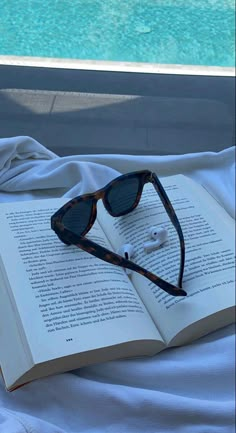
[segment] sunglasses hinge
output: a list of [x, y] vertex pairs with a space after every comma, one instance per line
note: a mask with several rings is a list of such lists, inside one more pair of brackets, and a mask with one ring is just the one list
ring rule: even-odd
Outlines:
[[152, 183], [156, 182], [155, 181], [153, 175], [153, 173], [150, 173], [147, 180], [148, 181]]

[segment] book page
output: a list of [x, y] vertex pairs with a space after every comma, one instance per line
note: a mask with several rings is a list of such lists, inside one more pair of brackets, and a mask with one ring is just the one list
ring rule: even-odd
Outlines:
[[[232, 307], [235, 303], [234, 292], [234, 223], [232, 219], [216, 201], [202, 188], [189, 179], [180, 175], [161, 179], [178, 217], [183, 231], [186, 247], [186, 258], [183, 284], [183, 288], [187, 293], [187, 297], [173, 297], [136, 272], [132, 273], [131, 279], [138, 292], [165, 339], [168, 344], [181, 330], [194, 323], [221, 310]], [[178, 276], [180, 251], [178, 236], [152, 184], [146, 184], [138, 207], [128, 215], [114, 219], [99, 205], [99, 220], [104, 230], [110, 234], [110, 240], [115, 251], [124, 243], [132, 243], [136, 252], [133, 260], [139, 265], [172, 283], [176, 285]], [[168, 231], [168, 241], [157, 250], [148, 253], [144, 251], [143, 243], [149, 240], [148, 229], [153, 226], [164, 226]]]
[[[37, 363], [75, 353], [82, 352], [134, 340], [161, 340], [161, 337], [138, 295], [123, 270], [100, 260], [74, 246], [67, 246], [60, 241], [50, 226], [50, 216], [69, 199], [41, 200], [0, 205], [1, 226], [0, 231], [1, 240], [0, 251], [3, 265], [9, 282], [11, 302], [14, 307], [19, 327], [24, 334], [31, 351], [33, 361]], [[96, 242], [110, 249], [110, 245], [97, 222], [88, 235]]]

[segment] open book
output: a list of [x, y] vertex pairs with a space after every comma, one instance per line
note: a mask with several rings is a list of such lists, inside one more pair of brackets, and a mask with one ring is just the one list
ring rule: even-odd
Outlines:
[[[186, 260], [183, 287], [187, 293], [187, 297], [172, 297], [139, 274], [133, 272], [130, 276], [121, 268], [105, 262], [73, 246], [64, 245], [50, 228], [50, 216], [69, 199], [66, 198], [0, 204], [0, 364], [7, 389], [11, 390], [29, 381], [45, 376], [74, 369], [91, 364], [126, 357], [153, 355], [168, 347], [182, 345], [234, 321], [235, 289], [234, 272], [234, 221], [205, 189], [186, 177], [179, 175], [161, 179], [181, 224], [186, 243]], [[124, 243], [132, 243], [136, 250], [134, 261], [163, 278], [176, 284], [179, 268], [179, 244], [177, 235], [152, 185], [147, 183], [137, 209], [124, 217], [112, 218], [99, 201], [97, 221], [87, 236], [91, 239], [115, 251]], [[167, 227], [169, 235], [167, 242], [159, 249], [150, 253], [144, 251], [143, 245], [148, 239], [148, 228], [154, 225]]]

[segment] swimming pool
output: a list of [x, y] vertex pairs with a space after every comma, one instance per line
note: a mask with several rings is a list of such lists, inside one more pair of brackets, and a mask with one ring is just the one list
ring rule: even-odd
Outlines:
[[10, 55], [100, 60], [106, 60], [130, 62], [149, 62], [167, 64], [218, 66], [234, 66], [235, 62], [234, 55], [235, 46], [234, 41], [234, 0], [1, 0], [0, 19], [0, 55]]

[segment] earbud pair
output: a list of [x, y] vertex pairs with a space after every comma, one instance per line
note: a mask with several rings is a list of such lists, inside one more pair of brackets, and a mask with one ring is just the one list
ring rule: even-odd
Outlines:
[[[156, 227], [151, 227], [149, 230], [149, 235], [152, 240], [145, 242], [143, 245], [145, 252], [147, 253], [159, 248], [163, 243], [165, 243], [168, 237], [168, 233], [166, 229], [163, 227], [158, 228]], [[124, 244], [118, 249], [117, 253], [126, 259], [129, 260], [133, 257], [135, 252], [133, 246], [134, 245], [126, 243], [128, 244]], [[133, 272], [129, 269], [124, 268], [128, 276], [129, 275]]]
[[154, 227], [151, 227], [149, 230], [149, 235], [152, 240], [144, 243], [144, 248], [145, 252], [150, 252], [158, 248], [167, 240], [168, 234], [167, 230], [163, 227], [158, 228]]

